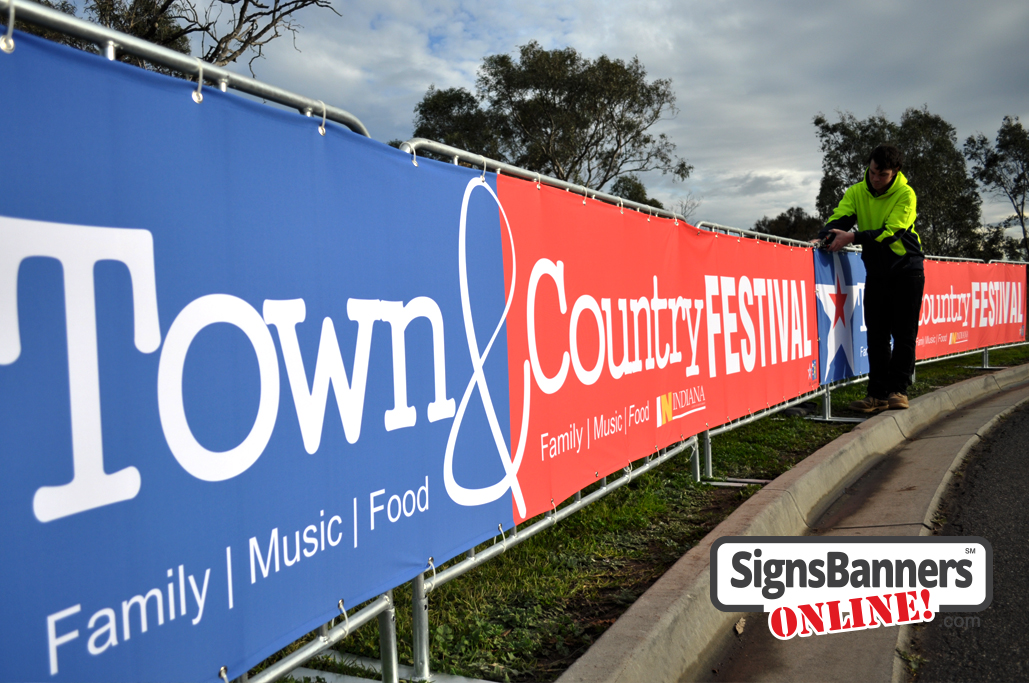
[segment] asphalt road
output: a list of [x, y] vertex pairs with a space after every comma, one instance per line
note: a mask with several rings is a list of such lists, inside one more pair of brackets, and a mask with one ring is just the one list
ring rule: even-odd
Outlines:
[[938, 534], [952, 536], [981, 536], [991, 543], [993, 550], [993, 598], [991, 606], [979, 613], [948, 613], [915, 630], [911, 652], [927, 660], [920, 664], [915, 679], [920, 683], [951, 681], [1029, 681], [1029, 409], [1028, 405], [1018, 409], [993, 430], [969, 455], [959, 476], [954, 477], [939, 512], [946, 521]]

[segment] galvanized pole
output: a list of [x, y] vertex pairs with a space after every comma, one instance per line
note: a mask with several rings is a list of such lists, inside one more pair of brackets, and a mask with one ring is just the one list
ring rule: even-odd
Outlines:
[[695, 442], [693, 449], [693, 454], [691, 458], [691, 464], [692, 474], [695, 481], [700, 483], [701, 479], [700, 460], [699, 448]]
[[706, 430], [703, 432], [704, 440], [705, 478], [709, 479], [713, 479], [713, 474], [712, 451], [710, 431]]
[[393, 594], [392, 590], [386, 593], [390, 601], [390, 608], [378, 615], [380, 650], [380, 656], [382, 668], [382, 682], [387, 683], [399, 683], [398, 670], [398, 659], [395, 620], [395, 608], [393, 604]]
[[412, 582], [412, 639], [414, 666], [413, 681], [430, 681], [429, 651], [428, 599], [424, 590], [424, 573], [416, 576]]

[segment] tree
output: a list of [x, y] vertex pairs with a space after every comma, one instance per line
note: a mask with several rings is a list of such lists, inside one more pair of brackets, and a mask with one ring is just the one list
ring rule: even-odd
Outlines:
[[972, 164], [972, 175], [987, 191], [1008, 199], [1015, 213], [1006, 220], [1008, 225], [1018, 224], [1022, 231], [1022, 245], [1025, 251], [1025, 257], [1029, 259], [1029, 237], [1027, 233], [1025, 208], [1027, 195], [1029, 191], [1029, 133], [1020, 122], [1018, 117], [1005, 116], [1003, 120], [994, 145], [981, 133], [966, 140], [964, 147], [964, 154]]
[[636, 57], [628, 62], [603, 56], [591, 61], [572, 48], [545, 50], [535, 41], [520, 47], [517, 59], [505, 54], [485, 57], [477, 75], [476, 95], [461, 87], [439, 90], [432, 86], [415, 109], [415, 135], [444, 142], [455, 141], [465, 149], [536, 172], [599, 190], [619, 177], [657, 170], [685, 179], [693, 169], [686, 161], [674, 157], [675, 145], [663, 134], [652, 134], [651, 129], [660, 119], [677, 112], [669, 79], [647, 80], [645, 69]]
[[644, 185], [637, 175], [633, 174], [627, 174], [617, 177], [611, 187], [610, 193], [627, 200], [651, 206], [660, 209], [664, 209], [663, 203], [656, 199], [648, 196]]
[[831, 123], [820, 113], [814, 119], [823, 154], [823, 176], [817, 201], [817, 210], [823, 220], [828, 220], [847, 187], [863, 179], [868, 154], [880, 143], [893, 143], [905, 153], [905, 162], [902, 170], [918, 197], [918, 216], [915, 227], [921, 237], [924, 251], [928, 254], [976, 258], [984, 249], [980, 220], [981, 199], [957, 143], [956, 131], [951, 124], [923, 107], [907, 109], [902, 115], [899, 124], [889, 121], [881, 110], [866, 120], [859, 120], [850, 112], [839, 113], [839, 122]]
[[474, 95], [464, 88], [451, 88], [440, 90], [431, 84], [424, 97], [415, 107], [415, 127], [414, 136], [426, 138], [491, 158], [504, 161], [501, 141], [507, 134], [504, 121], [482, 108]]
[[979, 232], [981, 239], [979, 253], [972, 257], [986, 260], [1023, 260], [1023, 249], [1022, 242], [1007, 236], [1006, 232], [1014, 223], [1009, 219], [995, 224], [988, 224], [980, 227]]
[[[191, 39], [199, 36], [201, 59], [221, 67], [234, 62], [248, 54], [251, 71], [254, 60], [262, 56], [264, 46], [288, 32], [295, 39], [302, 26], [297, 23], [295, 15], [300, 10], [310, 6], [325, 8], [337, 14], [330, 0], [207, 0], [207, 5], [191, 0], [88, 0], [84, 6], [84, 17], [99, 24], [185, 54], [191, 54]], [[95, 45], [47, 29], [25, 26], [27, 30], [52, 40], [94, 52], [98, 51]], [[75, 16], [75, 5], [67, 0], [36, 0], [49, 7]], [[168, 73], [172, 71], [148, 63], [134, 56], [121, 54], [119, 60]]]
[[688, 192], [675, 202], [674, 212], [678, 214], [687, 222], [691, 222], [694, 215], [699, 208], [702, 202], [700, 198], [696, 197], [692, 192]]
[[[44, 38], [51, 41], [68, 45], [80, 49], [95, 52], [99, 51], [94, 45], [74, 37], [63, 34], [48, 28], [18, 21], [17, 14], [15, 20], [16, 28], [26, 33], [30, 33]], [[76, 5], [68, 0], [33, 0], [39, 4], [51, 9], [56, 10], [74, 17], [76, 13]], [[0, 19], [6, 26], [7, 16], [5, 12]]]
[[791, 207], [774, 218], [764, 217], [755, 222], [754, 231], [762, 233], [797, 240], [808, 241], [815, 238], [823, 225], [823, 221], [817, 216], [809, 215], [800, 207]]

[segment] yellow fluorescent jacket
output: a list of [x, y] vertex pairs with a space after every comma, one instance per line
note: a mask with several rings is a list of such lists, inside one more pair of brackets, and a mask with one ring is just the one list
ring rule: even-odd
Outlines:
[[874, 196], [868, 183], [866, 169], [865, 180], [849, 187], [825, 227], [823, 234], [834, 228], [846, 231], [857, 225], [855, 243], [863, 246], [862, 257], [869, 272], [884, 273], [899, 270], [922, 270], [923, 257], [920, 238], [914, 227], [916, 216], [916, 197], [905, 176], [899, 170], [892, 183], [882, 195]]

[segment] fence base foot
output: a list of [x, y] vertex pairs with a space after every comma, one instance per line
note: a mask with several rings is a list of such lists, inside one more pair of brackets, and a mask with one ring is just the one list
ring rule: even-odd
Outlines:
[[827, 418], [819, 416], [808, 416], [806, 419], [813, 422], [832, 423], [861, 423], [868, 419], [864, 417], [831, 417]]
[[[329, 650], [326, 655], [337, 661], [366, 670], [370, 676], [382, 673], [382, 664], [379, 660], [348, 654], [341, 654], [333, 650]], [[430, 679], [435, 683], [449, 683], [453, 682], [468, 683], [481, 680], [464, 677], [452, 676], [447, 674], [433, 673]], [[400, 677], [406, 679], [412, 679], [414, 675], [414, 667], [399, 664], [398, 669]], [[345, 676], [339, 676], [342, 678], [357, 681], [369, 681], [367, 679]], [[326, 680], [332, 680], [326, 676]], [[488, 683], [484, 681], [480, 683]]]

